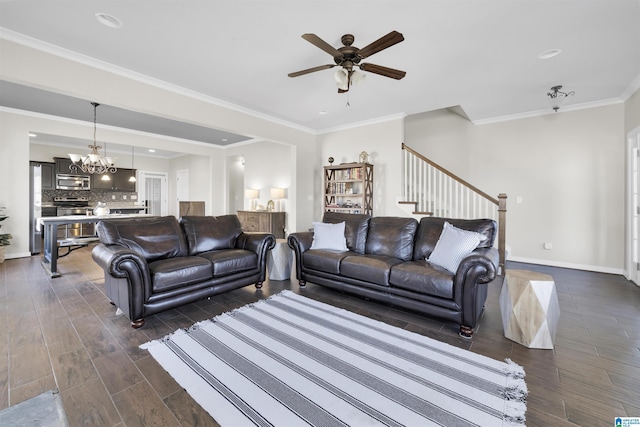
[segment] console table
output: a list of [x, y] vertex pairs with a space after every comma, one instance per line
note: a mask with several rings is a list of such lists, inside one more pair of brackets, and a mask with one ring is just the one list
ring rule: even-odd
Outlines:
[[276, 239], [285, 239], [285, 228], [286, 212], [255, 211], [237, 211], [238, 218], [244, 231], [247, 232], [256, 232], [269, 233], [274, 235]]

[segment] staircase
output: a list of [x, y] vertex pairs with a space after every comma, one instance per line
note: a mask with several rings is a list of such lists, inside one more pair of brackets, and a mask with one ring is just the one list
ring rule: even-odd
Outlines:
[[497, 240], [499, 255], [499, 271], [504, 272], [506, 256], [505, 242], [506, 220], [506, 204], [507, 194], [501, 193], [495, 198], [480, 190], [409, 147], [402, 143], [403, 157], [403, 192], [402, 199], [399, 203], [410, 208], [411, 213], [415, 215], [465, 219], [488, 218], [496, 221], [498, 225], [498, 233]]

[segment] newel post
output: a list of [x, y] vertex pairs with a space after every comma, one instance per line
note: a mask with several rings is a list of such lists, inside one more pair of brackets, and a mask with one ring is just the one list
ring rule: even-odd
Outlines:
[[507, 196], [505, 193], [500, 193], [498, 196], [498, 240], [499, 262], [499, 270], [500, 274], [504, 274], [505, 270], [506, 262], [506, 228]]

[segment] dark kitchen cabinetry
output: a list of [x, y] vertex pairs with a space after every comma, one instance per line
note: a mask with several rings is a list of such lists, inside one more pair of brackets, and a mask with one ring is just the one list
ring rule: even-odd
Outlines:
[[55, 174], [80, 175], [84, 175], [83, 171], [71, 170], [70, 167], [72, 163], [70, 158], [65, 158], [55, 157]]
[[[92, 175], [92, 179], [91, 188], [94, 190], [117, 191], [122, 192], [136, 192], [136, 181], [132, 182], [129, 180], [131, 176], [136, 176], [136, 169], [118, 169], [115, 173], [96, 174]], [[108, 176], [110, 180], [103, 180], [103, 176]]]

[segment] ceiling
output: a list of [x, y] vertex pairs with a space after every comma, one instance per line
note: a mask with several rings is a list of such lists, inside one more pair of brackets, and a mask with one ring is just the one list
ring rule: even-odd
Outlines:
[[[399, 114], [413, 114], [459, 105], [470, 120], [481, 123], [500, 119], [551, 112], [547, 95], [552, 85], [563, 84], [565, 91], [576, 91], [567, 101], [565, 109], [619, 102], [640, 86], [640, 0], [396, 0], [392, 1], [314, 0], [107, 1], [77, 0], [0, 1], [0, 35], [13, 38], [27, 36], [209, 97], [316, 133]], [[289, 79], [288, 73], [334, 62], [330, 55], [301, 38], [303, 33], [313, 33], [337, 48], [344, 33], [355, 35], [354, 45], [361, 48], [393, 30], [403, 33], [405, 40], [362, 61], [407, 71], [405, 79], [396, 80], [369, 73], [364, 82], [344, 94], [338, 94], [333, 69]], [[104, 106], [98, 110], [99, 122], [142, 130], [221, 145], [247, 140], [246, 136], [223, 133], [201, 126], [188, 125]], [[93, 112], [88, 102], [2, 81], [0, 92], [2, 105], [60, 115], [91, 121]], [[124, 24], [120, 30], [103, 26], [93, 17], [98, 11], [116, 16]], [[551, 49], [561, 49], [561, 54], [549, 59], [538, 59], [538, 54]]]

